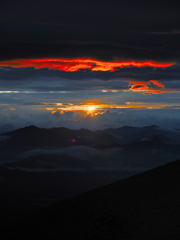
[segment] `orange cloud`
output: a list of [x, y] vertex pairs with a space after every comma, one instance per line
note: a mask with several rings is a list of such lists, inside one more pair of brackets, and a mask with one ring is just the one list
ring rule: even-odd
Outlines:
[[[177, 90], [165, 90], [165, 86], [161, 83], [156, 80], [151, 80], [147, 82], [137, 81], [128, 81], [129, 83], [128, 88], [129, 86], [129, 89], [123, 88], [125, 89], [103, 89], [102, 92], [120, 92], [118, 91], [129, 92], [127, 91], [137, 92], [143, 94], [148, 94], [146, 93], [153, 94], [170, 93], [180, 92]], [[155, 87], [158, 86], [159, 88]], [[157, 86], [154, 86], [155, 85]]]
[[172, 65], [175, 63], [166, 63], [150, 61], [136, 61], [132, 60], [124, 61], [117, 60], [111, 61], [101, 61], [96, 59], [88, 58], [75, 58], [71, 59], [59, 58], [49, 58], [45, 59], [22, 59], [7, 61], [1, 61], [0, 64], [1, 67], [10, 67], [17, 68], [32, 67], [36, 69], [45, 68], [53, 69], [63, 71], [69, 72], [82, 71], [88, 70], [95, 71], [110, 71], [112, 72], [124, 67], [132, 67], [130, 66], [137, 67], [160, 67], [160, 68], [173, 66]]
[[[160, 83], [156, 80], [151, 80], [147, 82], [135, 81], [129, 81], [130, 84], [129, 85], [130, 88], [128, 89], [134, 92], [140, 92], [144, 94], [145, 93], [156, 94], [160, 94], [168, 91], [161, 90], [165, 88], [165, 86], [161, 83]], [[148, 86], [152, 84], [152, 83], [157, 86], [161, 88], [162, 89], [155, 89], [154, 86]]]
[[160, 87], [165, 88], [165, 86], [157, 81], [158, 80], [150, 80], [149, 82], [155, 83], [153, 84], [156, 85]]

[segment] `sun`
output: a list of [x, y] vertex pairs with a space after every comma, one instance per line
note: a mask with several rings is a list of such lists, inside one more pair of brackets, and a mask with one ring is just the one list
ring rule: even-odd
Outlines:
[[95, 106], [89, 106], [88, 109], [90, 112], [94, 111], [96, 109]]

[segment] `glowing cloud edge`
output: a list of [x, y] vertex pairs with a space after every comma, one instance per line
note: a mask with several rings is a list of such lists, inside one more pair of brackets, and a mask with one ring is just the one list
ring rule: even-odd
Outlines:
[[122, 61], [118, 60], [110, 61], [101, 61], [96, 59], [90, 58], [74, 58], [70, 59], [62, 58], [46, 58], [44, 59], [20, 59], [8, 61], [1, 61], [0, 63], [0, 67], [6, 67], [21, 68], [32, 67], [36, 69], [44, 68], [53, 69], [61, 71], [71, 72], [82, 71], [90, 70], [93, 71], [109, 71], [111, 72], [116, 71], [121, 68], [128, 67], [149, 67], [160, 68], [169, 67], [175, 64], [173, 63], [166, 63], [150, 61], [140, 61], [130, 60]]

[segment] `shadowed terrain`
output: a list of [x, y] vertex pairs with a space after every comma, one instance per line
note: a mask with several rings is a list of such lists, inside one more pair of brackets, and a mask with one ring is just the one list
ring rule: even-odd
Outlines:
[[175, 160], [180, 159], [180, 132], [166, 130], [154, 125], [141, 128], [126, 126], [116, 129], [109, 128], [109, 129], [93, 131], [87, 129], [73, 130], [65, 128], [56, 128], [48, 129], [31, 126], [5, 133], [0, 135], [0, 205], [9, 209], [14, 206], [20, 208], [29, 205], [30, 209], [50, 205], [61, 200], [68, 198], [137, 174], [159, 166]]
[[180, 184], [180, 176], [179, 172], [180, 168], [180, 160], [179, 160], [134, 176], [71, 198], [67, 199], [43, 209], [39, 211], [34, 215], [25, 219], [23, 223], [20, 221], [7, 226], [3, 228], [7, 237], [10, 236], [14, 238], [21, 239], [76, 239], [80, 240], [89, 239], [139, 239], [137, 240], [146, 239], [179, 239], [180, 233]]

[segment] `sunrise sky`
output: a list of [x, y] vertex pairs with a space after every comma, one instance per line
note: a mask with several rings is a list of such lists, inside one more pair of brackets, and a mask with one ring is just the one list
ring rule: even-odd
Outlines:
[[0, 30], [1, 34], [0, 45], [0, 132], [26, 126], [33, 125], [40, 127], [66, 127], [74, 129], [86, 128], [93, 129], [117, 128], [125, 125], [138, 126], [156, 125], [166, 128], [180, 128], [180, 27], [180, 18], [178, 5], [163, 0], [163, 4], [156, 1], [147, 2], [143, 1], [101, 1], [45, 1], [26, 1], [16, 0], [12, 2], [7, 0], [1, 4], [0, 13]]

